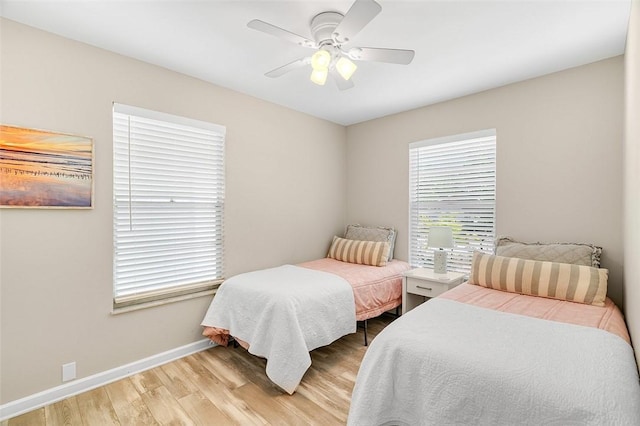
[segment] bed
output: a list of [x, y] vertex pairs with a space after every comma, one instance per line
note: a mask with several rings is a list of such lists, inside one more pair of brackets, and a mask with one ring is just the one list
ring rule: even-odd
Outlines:
[[395, 230], [391, 236], [389, 228], [370, 228], [350, 224], [344, 237], [334, 237], [327, 257], [295, 265], [286, 265], [237, 275], [225, 281], [219, 288], [201, 324], [204, 328], [203, 334], [216, 343], [226, 346], [231, 337], [253, 354], [267, 359], [266, 372], [269, 379], [289, 394], [294, 392], [311, 363], [310, 351], [329, 344], [341, 337], [356, 331], [358, 321], [365, 321], [401, 305], [402, 273], [410, 268], [406, 262], [391, 258]]
[[509, 256], [475, 254], [469, 281], [417, 307], [384, 329], [372, 343], [366, 353], [356, 379], [348, 421], [350, 425], [484, 424], [499, 425], [528, 424], [640, 424], [640, 388], [637, 368], [622, 314], [612, 301], [606, 297], [606, 271], [599, 268], [600, 248], [588, 245], [554, 245], [551, 255], [539, 256], [550, 245], [530, 245], [523, 243], [514, 248], [513, 240], [499, 240], [496, 252]]

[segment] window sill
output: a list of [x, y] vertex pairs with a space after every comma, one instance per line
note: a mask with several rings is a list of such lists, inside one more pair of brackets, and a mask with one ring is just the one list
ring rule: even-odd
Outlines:
[[178, 290], [173, 293], [165, 294], [158, 296], [149, 298], [149, 297], [135, 299], [130, 299], [126, 301], [118, 303], [114, 301], [111, 315], [117, 315], [125, 313], [164, 305], [206, 296], [214, 295], [219, 287], [219, 283], [215, 284], [202, 288], [195, 289], [187, 292], [183, 290]]

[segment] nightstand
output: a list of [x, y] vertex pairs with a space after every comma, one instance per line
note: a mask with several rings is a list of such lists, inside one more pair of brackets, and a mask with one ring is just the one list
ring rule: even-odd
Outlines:
[[436, 274], [432, 269], [424, 268], [417, 268], [403, 273], [402, 314], [404, 314], [422, 303], [428, 298], [435, 297], [460, 284], [464, 281], [464, 274], [455, 272], [449, 272], [442, 274]]

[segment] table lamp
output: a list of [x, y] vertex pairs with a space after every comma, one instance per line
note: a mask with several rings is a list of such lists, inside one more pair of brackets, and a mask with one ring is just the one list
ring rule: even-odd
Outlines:
[[452, 229], [446, 226], [434, 226], [429, 229], [428, 242], [428, 248], [436, 249], [434, 252], [434, 272], [438, 274], [445, 274], [447, 267], [447, 253], [443, 248], [454, 248], [453, 240]]

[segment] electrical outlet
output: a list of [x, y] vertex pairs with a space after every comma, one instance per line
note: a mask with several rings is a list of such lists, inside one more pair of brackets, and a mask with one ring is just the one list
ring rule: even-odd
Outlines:
[[65, 382], [76, 379], [76, 362], [72, 362], [62, 365], [62, 381]]

